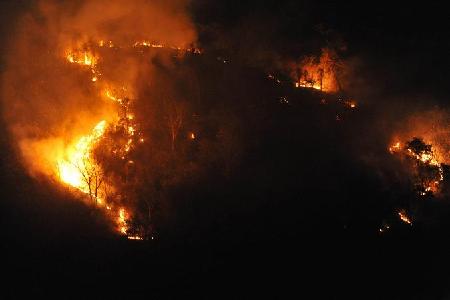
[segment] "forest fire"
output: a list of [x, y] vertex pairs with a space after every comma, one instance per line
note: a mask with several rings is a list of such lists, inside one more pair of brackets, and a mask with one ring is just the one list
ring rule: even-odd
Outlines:
[[[287, 112], [303, 114], [303, 118], [326, 111], [333, 124], [333, 132], [352, 126], [350, 114], [359, 114], [359, 104], [342, 85], [344, 64], [338, 55], [339, 47], [328, 44], [322, 48], [310, 48], [307, 53], [297, 52], [279, 58], [290, 60], [302, 57], [286, 71], [284, 61], [271, 67], [263, 66], [253, 69], [255, 77], [238, 64], [247, 62], [231, 52], [224, 58], [215, 50], [197, 60], [192, 54], [199, 54], [204, 51], [196, 46], [195, 28], [188, 19], [180, 21], [166, 6], [143, 10], [148, 1], [139, 1], [139, 5], [128, 4], [134, 8], [119, 15], [123, 2], [116, 0], [114, 9], [105, 16], [92, 16], [93, 7], [88, 2], [79, 5], [84, 8], [69, 13], [67, 7], [55, 5], [55, 11], [44, 9], [41, 13], [49, 20], [54, 20], [54, 11], [61, 15], [62, 24], [41, 24], [39, 19], [31, 25], [37, 27], [36, 34], [43, 33], [39, 43], [30, 43], [26, 36], [16, 47], [24, 52], [19, 58], [29, 58], [35, 52], [43, 62], [33, 64], [33, 58], [23, 64], [21, 76], [13, 77], [9, 85], [23, 87], [23, 82], [31, 81], [30, 87], [17, 99], [18, 105], [31, 120], [21, 120], [21, 112], [12, 111], [18, 121], [12, 120], [11, 128], [30, 132], [17, 134], [20, 151], [30, 153], [25, 164], [33, 172], [56, 178], [59, 184], [72, 187], [73, 194], [104, 213], [119, 234], [136, 240], [152, 238], [153, 224], [159, 220], [153, 213], [162, 207], [161, 202], [173, 196], [167, 191], [194, 174], [208, 174], [210, 168], [232, 176], [233, 167], [238, 164], [245, 145], [240, 119], [248, 117], [232, 111], [223, 115], [219, 112], [233, 106], [233, 101], [217, 108], [211, 99], [211, 108], [203, 104], [204, 98], [214, 95], [216, 77], [208, 74], [223, 69], [223, 86], [230, 75], [242, 81], [267, 78], [272, 82], [269, 92], [262, 88], [260, 92], [270, 96], [282, 109], [267, 114], [267, 118], [273, 118], [274, 133], [278, 128], [276, 114]], [[411, 165], [409, 169], [414, 187], [413, 196], [434, 196], [440, 192], [445, 173], [442, 163], [431, 146], [415, 141], [404, 143], [397, 141], [388, 148], [390, 153], [400, 156]], [[149, 25], [162, 10], [164, 15], [161, 30]], [[248, 95], [249, 111], [261, 109], [254, 99], [264, 95]], [[203, 90], [202, 82], [211, 83], [211, 90]], [[252, 124], [263, 126], [261, 120], [256, 119]], [[226, 95], [238, 102], [241, 93], [236, 93], [236, 98]], [[288, 128], [276, 132], [280, 137]], [[251, 117], [259, 118], [259, 114], [250, 113]], [[403, 212], [402, 219], [411, 220]], [[318, 53], [312, 54], [312, 49], [320, 49]], [[227, 126], [228, 119], [236, 123]], [[34, 106], [42, 109], [34, 113]], [[304, 106], [304, 113], [296, 109]]]
[[[112, 213], [112, 216], [117, 215], [114, 221], [120, 234], [127, 236], [127, 238], [135, 240], [142, 240], [143, 236], [138, 233], [129, 234], [129, 229], [128, 222], [132, 217], [125, 207], [120, 207], [117, 211], [114, 204], [114, 199], [104, 191], [109, 190], [115, 190], [114, 186], [107, 186], [113, 184], [110, 182], [106, 182], [106, 176], [100, 163], [96, 161], [94, 153], [95, 148], [101, 143], [101, 138], [105, 133], [109, 125], [106, 121], [101, 121], [96, 126], [90, 135], [84, 136], [77, 141], [74, 146], [69, 147], [66, 151], [66, 158], [58, 160], [58, 165], [59, 177], [61, 181], [74, 187], [86, 194], [99, 205], [106, 204], [105, 208]], [[117, 111], [117, 115], [115, 124], [111, 124], [113, 128], [124, 128], [125, 139], [127, 141], [121, 145], [119, 140], [116, 141], [112, 140], [114, 150], [110, 153], [123, 161], [129, 155], [134, 147], [135, 137], [139, 135], [134, 121], [134, 113], [130, 111], [130, 100], [126, 95], [126, 89], [113, 87], [112, 83], [108, 83], [108, 88], [104, 89], [102, 93], [108, 99], [113, 101], [118, 104]], [[95, 67], [98, 57], [85, 52], [81, 59], [79, 55], [71, 54], [67, 56], [67, 60], [71, 63], [89, 66], [94, 74], [92, 81], [95, 82], [100, 78], [94, 75], [98, 73]], [[97, 46], [102, 47], [106, 44], [101, 40]], [[112, 42], [108, 41], [109, 48], [112, 48]], [[117, 91], [120, 91], [121, 97], [118, 96]], [[70, 53], [76, 53], [76, 51], [67, 51]], [[144, 140], [140, 138], [141, 143]], [[120, 199], [124, 197], [119, 195]], [[134, 163], [131, 159], [129, 162]]]
[[401, 144], [400, 142], [396, 142], [396, 143], [389, 147], [389, 151], [390, 153], [394, 153], [401, 150]]
[[[93, 43], [94, 38], [84, 42], [71, 43], [78, 46], [65, 50], [65, 58], [68, 63], [88, 68], [90, 80], [100, 96], [115, 103], [111, 112], [111, 106], [103, 112], [107, 120], [100, 121], [94, 128], [91, 133], [68, 143], [69, 146], [64, 148], [64, 157], [56, 158], [57, 172], [60, 181], [77, 189], [88, 196], [97, 206], [105, 208], [105, 213], [110, 216], [118, 231], [121, 235], [125, 235], [128, 239], [139, 240], [152, 237], [144, 234], [145, 229], [137, 229], [129, 224], [134, 221], [133, 207], [129, 207], [133, 197], [124, 189], [130, 187], [131, 180], [137, 165], [133, 157], [136, 148], [144, 143], [144, 139], [135, 118], [135, 114], [133, 106], [135, 101], [128, 89], [133, 89], [135, 84], [130, 78], [119, 76], [119, 81], [116, 74], [112, 81], [109, 76], [117, 70], [111, 70], [107, 57], [115, 56], [116, 61], [120, 51], [125, 51], [122, 57], [126, 59], [133, 56], [132, 51], [143, 55], [142, 48], [153, 48], [165, 51], [190, 52], [194, 54], [201, 54], [201, 50], [194, 47], [168, 46], [173, 43], [152, 42], [148, 40], [139, 40], [133, 43], [118, 43], [103, 38]], [[97, 149], [101, 149], [103, 157], [100, 163], [96, 154]], [[131, 73], [138, 72], [138, 66], [133, 66]], [[195, 140], [195, 134], [191, 133], [190, 138]], [[111, 164], [114, 164], [114, 171], [111, 170]], [[106, 58], [102, 55], [106, 53]]]

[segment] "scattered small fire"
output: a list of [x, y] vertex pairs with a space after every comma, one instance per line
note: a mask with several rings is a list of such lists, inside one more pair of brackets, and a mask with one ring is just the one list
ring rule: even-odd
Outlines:
[[268, 74], [267, 77], [269, 79], [274, 81], [279, 84], [281, 83], [281, 80], [277, 78], [273, 75], [272, 74]]
[[396, 142], [396, 143], [389, 147], [389, 152], [391, 153], [395, 153], [401, 150], [401, 144], [400, 142]]
[[348, 100], [343, 103], [348, 107], [352, 109], [355, 109], [356, 107], [357, 106], [355, 101], [351, 100]]
[[390, 228], [389, 224], [386, 223], [382, 223], [384, 224], [380, 227], [382, 228], [379, 228], [379, 233], [382, 234], [389, 230]]

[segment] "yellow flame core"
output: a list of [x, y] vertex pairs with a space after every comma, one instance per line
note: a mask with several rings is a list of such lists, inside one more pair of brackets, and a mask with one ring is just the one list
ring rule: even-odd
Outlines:
[[103, 120], [94, 127], [91, 134], [80, 138], [75, 144], [67, 148], [65, 152], [65, 157], [57, 161], [59, 172], [59, 176], [61, 181], [74, 187], [85, 193], [89, 193], [89, 185], [83, 173], [96, 165], [91, 155], [93, 147], [100, 137], [104, 134], [106, 126], [106, 121]]
[[126, 218], [126, 213], [124, 208], [122, 208], [119, 210], [119, 214], [118, 219], [117, 221], [119, 226], [119, 230], [122, 234], [126, 234], [127, 233]]
[[68, 51], [66, 55], [66, 59], [71, 63], [74, 63], [87, 66], [93, 67], [96, 65], [97, 61], [97, 57], [92, 53], [88, 51]]

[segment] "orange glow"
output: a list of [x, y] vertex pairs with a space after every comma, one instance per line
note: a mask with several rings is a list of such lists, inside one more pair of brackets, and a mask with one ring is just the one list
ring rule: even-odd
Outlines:
[[74, 63], [82, 65], [94, 67], [96, 65], [97, 61], [97, 57], [93, 55], [93, 53], [85, 51], [80, 52], [76, 51], [68, 51], [68, 52], [66, 56], [67, 60], [71, 63]]
[[119, 229], [119, 233], [120, 232], [125, 235], [127, 234], [127, 229], [126, 222], [127, 216], [126, 212], [124, 208], [120, 208], [119, 211], [119, 215], [117, 221]]
[[410, 217], [407, 216], [406, 211], [402, 210], [398, 212], [398, 213], [400, 220], [407, 224], [408, 224], [412, 226], [412, 222], [410, 218]]
[[379, 227], [379, 231], [381, 234], [389, 230], [390, 228], [391, 227], [387, 224], [383, 224], [383, 225], [380, 229]]
[[396, 142], [396, 143], [389, 147], [389, 152], [393, 153], [401, 150], [401, 144], [400, 142]]

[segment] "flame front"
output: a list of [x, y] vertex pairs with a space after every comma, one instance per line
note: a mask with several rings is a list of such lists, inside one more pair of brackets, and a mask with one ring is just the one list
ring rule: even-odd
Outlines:
[[[142, 240], [143, 238], [138, 235], [128, 235], [128, 229], [127, 222], [130, 218], [129, 212], [123, 207], [118, 207], [105, 198], [100, 188], [105, 187], [104, 176], [102, 167], [95, 159], [93, 151], [104, 135], [108, 124], [106, 120], [102, 120], [95, 126], [90, 134], [83, 136], [69, 145], [64, 151], [64, 157], [57, 159], [58, 173], [59, 178], [62, 182], [71, 186], [88, 195], [98, 205], [104, 208], [112, 218], [117, 227], [119, 233], [128, 237], [129, 239]], [[100, 80], [100, 73], [97, 67], [99, 57], [94, 55], [92, 51], [80, 51], [75, 49], [67, 51], [66, 59], [70, 63], [89, 67], [90, 72], [94, 76], [90, 79], [94, 83]], [[129, 101], [125, 95], [126, 89], [123, 87], [119, 90], [109, 83], [107, 88], [102, 93], [108, 100], [112, 100], [120, 106], [116, 126], [122, 124], [123, 120], [120, 116], [120, 110], [128, 111], [128, 105]], [[119, 146], [123, 150], [116, 153], [123, 159], [125, 159], [125, 153], [129, 152], [133, 146], [134, 139], [133, 138], [136, 134], [136, 129], [132, 123], [134, 116], [132, 112], [126, 113], [126, 131], [129, 137], [126, 144]], [[105, 44], [104, 41], [100, 41], [97, 46], [102, 48]], [[109, 48], [114, 47], [112, 41], [108, 41]], [[121, 92], [120, 98], [116, 92]]]
[[[115, 198], [102, 190], [116, 189], [111, 182], [105, 183], [106, 178], [101, 165], [93, 155], [97, 145], [102, 146], [101, 140], [105, 135], [106, 130], [110, 125], [111, 130], [124, 134], [124, 138], [118, 138], [112, 141], [113, 145], [111, 153], [115, 159], [135, 164], [130, 158], [137, 144], [145, 142], [137, 126], [134, 113], [131, 109], [132, 100], [128, 91], [127, 87], [132, 86], [127, 82], [110, 82], [103, 77], [98, 64], [101, 59], [98, 55], [94, 55], [95, 51], [85, 49], [106, 46], [105, 42], [101, 41], [95, 44], [88, 44], [81, 46], [83, 50], [71, 49], [66, 52], [66, 60], [71, 63], [87, 69], [92, 82], [99, 89], [99, 93], [104, 100], [113, 102], [115, 109], [116, 117], [111, 117], [111, 123], [103, 119], [95, 126], [90, 134], [82, 136], [71, 143], [64, 149], [62, 157], [56, 159], [58, 177], [62, 183], [72, 186], [90, 197], [96, 205], [102, 207], [115, 224], [118, 232], [130, 239], [137, 240], [142, 240], [143, 236], [130, 227], [129, 222], [133, 220], [133, 215], [125, 206], [122, 199], [128, 197], [122, 194]], [[137, 42], [130, 48], [143, 47], [161, 48], [166, 46], [160, 44], [145, 42]], [[117, 47], [110, 40], [107, 44], [109, 48]], [[189, 51], [178, 46], [177, 51]]]
[[85, 193], [90, 193], [90, 182], [84, 173], [94, 168], [100, 168], [96, 163], [92, 157], [92, 149], [102, 135], [104, 134], [106, 126], [106, 121], [102, 120], [94, 127], [91, 134], [80, 138], [75, 144], [68, 147], [65, 152], [65, 157], [57, 161], [59, 177], [63, 182], [76, 188]]

